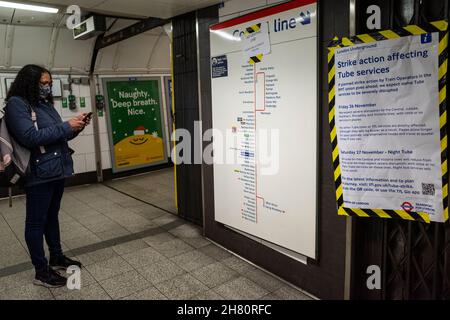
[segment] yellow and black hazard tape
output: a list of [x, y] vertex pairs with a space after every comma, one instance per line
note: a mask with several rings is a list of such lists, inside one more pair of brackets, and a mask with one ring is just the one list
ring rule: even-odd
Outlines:
[[254, 56], [249, 59], [249, 63], [252, 65], [253, 65], [262, 61], [263, 55], [264, 54], [260, 54], [255, 56]]
[[339, 215], [365, 217], [394, 218], [415, 221], [419, 221], [429, 223], [430, 219], [429, 214], [422, 212], [410, 212], [402, 210], [368, 209], [346, 208], [343, 205], [343, 194], [339, 156], [339, 152], [335, 120], [335, 49], [363, 43], [368, 43], [398, 38], [400, 37], [418, 35], [439, 32], [439, 94], [441, 150], [442, 179], [442, 183], [444, 214], [444, 219], [447, 221], [449, 217], [448, 212], [448, 165], [447, 161], [448, 157], [447, 140], [447, 83], [446, 78], [448, 66], [448, 20], [441, 20], [418, 26], [416, 25], [411, 25], [395, 30], [388, 30], [380, 31], [369, 34], [363, 34], [352, 37], [344, 37], [340, 39], [335, 38], [329, 45], [328, 62], [329, 110], [329, 115], [330, 135], [332, 147], [332, 154], [337, 203]]
[[252, 33], [259, 32], [261, 29], [261, 23], [258, 23], [256, 24], [246, 28], [244, 32], [245, 36], [247, 37], [251, 35]]
[[[261, 29], [261, 23], [257, 23], [259, 24], [256, 24], [246, 28], [244, 32], [244, 34], [247, 38], [251, 35], [256, 32], [259, 32]], [[262, 61], [263, 57], [263, 54], [258, 54], [258, 55], [250, 57], [249, 62], [252, 66], [253, 65]]]

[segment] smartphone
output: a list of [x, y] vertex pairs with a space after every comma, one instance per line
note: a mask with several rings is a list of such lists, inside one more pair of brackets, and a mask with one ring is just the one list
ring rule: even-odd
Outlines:
[[88, 112], [90, 113], [86, 114], [84, 118], [83, 117], [83, 122], [84, 122], [92, 117], [93, 112]]

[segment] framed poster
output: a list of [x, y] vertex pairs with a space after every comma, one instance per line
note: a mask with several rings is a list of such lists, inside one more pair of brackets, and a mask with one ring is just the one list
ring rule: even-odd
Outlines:
[[163, 118], [160, 78], [103, 78], [103, 85], [105, 96], [112, 165], [113, 172], [121, 172], [139, 168], [147, 167], [167, 162], [167, 156]]
[[443, 222], [448, 220], [448, 210], [447, 117], [446, 88], [448, 32], [448, 22], [436, 20], [424, 28], [412, 25], [396, 30], [387, 30], [337, 40], [332, 43], [329, 54], [329, 116], [338, 209], [340, 215], [365, 217], [394, 218], [427, 222]]

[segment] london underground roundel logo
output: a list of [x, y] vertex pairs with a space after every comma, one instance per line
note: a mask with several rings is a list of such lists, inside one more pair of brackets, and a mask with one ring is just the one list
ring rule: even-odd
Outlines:
[[401, 206], [402, 209], [407, 212], [411, 212], [413, 209], [414, 208], [412, 204], [408, 202], [404, 202]]

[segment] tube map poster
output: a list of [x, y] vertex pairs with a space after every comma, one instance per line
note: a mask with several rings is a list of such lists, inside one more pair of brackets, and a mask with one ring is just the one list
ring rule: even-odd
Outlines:
[[111, 135], [110, 138], [113, 146], [113, 167], [114, 171], [121, 171], [143, 167], [163, 162], [166, 158], [163, 140], [163, 133], [159, 80], [114, 80], [110, 79], [105, 81], [108, 99], [110, 130]]

